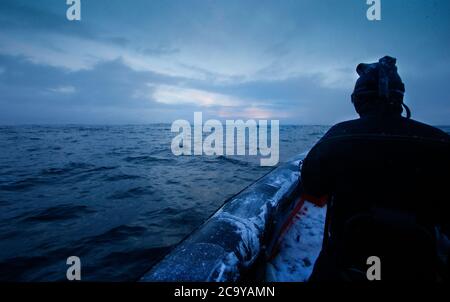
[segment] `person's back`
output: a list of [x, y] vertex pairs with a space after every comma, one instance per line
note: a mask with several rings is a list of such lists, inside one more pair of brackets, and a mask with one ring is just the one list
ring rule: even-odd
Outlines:
[[[407, 118], [401, 117], [404, 87], [396, 72], [395, 61], [386, 56], [379, 61], [388, 65], [381, 71], [372, 64], [364, 71], [358, 66], [361, 77], [352, 96], [356, 109], [360, 115], [360, 119], [344, 122], [333, 126], [309, 153], [302, 166], [301, 182], [305, 198], [319, 204], [323, 201], [328, 201], [327, 226], [323, 249], [315, 267], [311, 280], [364, 279], [367, 257], [378, 256], [382, 263], [385, 279], [434, 279], [437, 258], [435, 228], [440, 226], [448, 235], [446, 203], [450, 200], [444, 188], [449, 178], [444, 176], [449, 170], [450, 140], [447, 134], [433, 127], [409, 119], [409, 108]], [[380, 97], [382, 72], [388, 75], [388, 97]]]

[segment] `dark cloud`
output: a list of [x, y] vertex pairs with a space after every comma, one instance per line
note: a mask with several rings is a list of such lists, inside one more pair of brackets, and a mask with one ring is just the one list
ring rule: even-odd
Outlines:
[[47, 9], [49, 2], [43, 2], [42, 6], [39, 5], [40, 1], [32, 1], [2, 0], [0, 3], [0, 23], [2, 30], [14, 29], [15, 30], [27, 30], [35, 32], [58, 33], [86, 38], [95, 39], [98, 37], [91, 28], [89, 28], [83, 23], [75, 24], [67, 21], [66, 17], [66, 13], [67, 6], [64, 1], [54, 1], [50, 4], [59, 12], [52, 11]]
[[[155, 108], [164, 109], [164, 105], [158, 104], [151, 100], [151, 87], [147, 84], [175, 84], [179, 79], [148, 72], [141, 72], [130, 69], [120, 60], [99, 63], [91, 69], [73, 72], [49, 66], [34, 64], [22, 57], [0, 56], [0, 65], [2, 69], [0, 76], [0, 102], [2, 109], [0, 113], [0, 120], [4, 123], [35, 123], [43, 120], [47, 123], [62, 122], [58, 115], [66, 115], [71, 123], [82, 122], [96, 123], [97, 120], [102, 120], [102, 112], [114, 110], [119, 116], [121, 111], [126, 115], [126, 111], [136, 111]], [[126, 116], [126, 120], [132, 122], [134, 116]], [[138, 116], [134, 122], [143, 122]], [[147, 122], [152, 122], [152, 115]]]
[[[96, 41], [101, 41], [115, 45], [124, 47], [129, 45], [130, 41], [125, 37], [115, 35], [102, 26], [88, 22], [68, 22], [66, 18], [66, 11], [68, 7], [64, 1], [38, 1], [2, 0], [0, 3], [0, 26], [3, 31], [10, 30], [16, 31], [21, 30], [29, 32], [50, 34], [50, 33]], [[47, 9], [52, 7], [52, 10]]]

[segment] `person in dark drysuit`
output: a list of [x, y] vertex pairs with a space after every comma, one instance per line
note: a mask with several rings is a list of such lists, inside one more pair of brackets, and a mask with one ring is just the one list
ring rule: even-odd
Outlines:
[[[403, 102], [405, 87], [397, 72], [396, 59], [387, 56], [372, 64], [359, 64], [356, 70], [359, 76], [352, 97], [352, 102], [360, 118], [340, 123], [332, 127], [309, 152], [301, 167], [301, 187], [303, 198], [320, 206], [327, 204], [327, 213], [322, 250], [309, 281], [334, 280], [368, 280], [367, 271], [370, 266], [366, 259], [374, 255], [380, 260], [381, 280], [446, 280], [448, 273], [448, 258], [449, 216], [446, 205], [450, 202], [448, 187], [449, 177], [450, 136], [444, 132], [431, 126], [412, 120], [410, 110]], [[406, 111], [406, 117], [402, 117], [403, 107]]]

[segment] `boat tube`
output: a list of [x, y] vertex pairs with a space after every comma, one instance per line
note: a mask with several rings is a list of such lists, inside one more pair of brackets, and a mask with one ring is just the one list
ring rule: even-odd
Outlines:
[[303, 153], [276, 168], [239, 193], [232, 197], [195, 231], [181, 242], [167, 255], [158, 263], [151, 268], [140, 280], [146, 282], [175, 282], [179, 281], [190, 282], [222, 282], [244, 280], [264, 280], [265, 264], [274, 253], [277, 245], [279, 234], [293, 210], [299, 206], [299, 186], [300, 166], [306, 154]]

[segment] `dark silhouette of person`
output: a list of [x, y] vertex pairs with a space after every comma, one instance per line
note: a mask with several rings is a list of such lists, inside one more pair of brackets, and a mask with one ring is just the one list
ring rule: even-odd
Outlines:
[[[359, 64], [356, 70], [359, 76], [351, 100], [360, 118], [340, 123], [332, 127], [309, 152], [301, 167], [301, 188], [303, 198], [320, 206], [327, 204], [327, 213], [322, 250], [315, 265], [309, 281], [330, 280], [368, 280], [367, 271], [370, 266], [366, 259], [375, 255], [380, 261], [381, 280], [445, 280], [448, 275], [448, 257], [449, 215], [447, 209], [450, 198], [446, 187], [449, 183], [450, 136], [434, 127], [412, 120], [410, 110], [403, 102], [405, 87], [397, 72], [396, 59], [387, 56], [372, 64]], [[407, 116], [401, 116], [404, 108]]]

